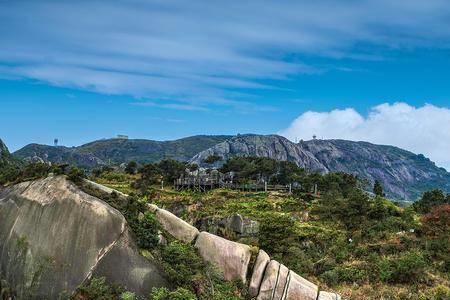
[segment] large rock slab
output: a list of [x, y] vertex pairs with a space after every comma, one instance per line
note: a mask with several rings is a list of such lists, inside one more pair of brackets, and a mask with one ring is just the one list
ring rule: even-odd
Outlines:
[[271, 260], [267, 266], [265, 272], [263, 280], [261, 284], [257, 300], [272, 300], [276, 288], [278, 276], [281, 264], [274, 260]]
[[267, 266], [270, 261], [270, 257], [269, 256], [265, 251], [261, 250], [259, 252], [254, 266], [252, 275], [249, 286], [249, 293], [251, 297], [255, 297], [258, 296], [259, 291], [264, 274], [265, 270]]
[[335, 293], [322, 291], [319, 294], [318, 300], [341, 300], [341, 296]]
[[158, 270], [155, 264], [140, 257], [135, 245], [129, 236], [128, 226], [124, 218], [119, 212], [102, 201], [83, 192], [62, 176], [58, 176], [19, 184], [0, 190], [0, 272], [12, 288], [19, 290], [19, 299], [24, 298], [55, 299], [64, 294], [72, 294], [78, 286], [96, 274], [105, 276], [108, 281], [123, 282], [139, 295], [147, 295], [152, 288], [166, 285], [162, 272]]
[[231, 241], [225, 239], [206, 232], [201, 232], [197, 238], [195, 245], [199, 252], [199, 253], [204, 260], [216, 266], [224, 274], [224, 279], [229, 281], [236, 280], [241, 280], [244, 284], [246, 281], [246, 277], [249, 263], [251, 256], [251, 251], [249, 246]]
[[286, 291], [285, 298], [287, 300], [316, 300], [318, 295], [318, 287], [314, 284], [303, 278], [292, 271], [289, 271], [288, 284]]
[[159, 222], [166, 231], [177, 239], [181, 241], [186, 243], [190, 243], [197, 237], [199, 233], [198, 229], [166, 210], [162, 209], [156, 209], [156, 217]]
[[279, 270], [276, 285], [272, 299], [275, 300], [279, 300], [283, 299], [284, 294], [286, 287], [288, 283], [289, 269], [285, 266], [281, 264]]

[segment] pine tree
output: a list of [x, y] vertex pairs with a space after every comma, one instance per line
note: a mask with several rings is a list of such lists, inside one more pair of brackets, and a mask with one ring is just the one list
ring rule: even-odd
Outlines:
[[381, 185], [380, 181], [376, 180], [375, 181], [373, 189], [373, 193], [377, 196], [383, 197], [385, 196], [382, 185]]

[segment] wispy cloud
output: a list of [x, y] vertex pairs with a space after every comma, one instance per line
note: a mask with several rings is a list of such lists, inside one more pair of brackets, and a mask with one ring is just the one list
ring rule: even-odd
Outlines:
[[[205, 108], [209, 104], [234, 107], [235, 102], [248, 102], [249, 90], [275, 88], [264, 81], [288, 80], [297, 74], [322, 72], [321, 67], [306, 64], [301, 61], [302, 55], [326, 57], [333, 59], [345, 58], [367, 60], [384, 59], [361, 45], [389, 48], [434, 47], [448, 47], [450, 39], [450, 6], [446, 0], [427, 0], [394, 1], [386, 0], [347, 1], [244, 1], [138, 1], [80, 1], [74, 2], [42, 0], [38, 1], [9, 1], [0, 3], [0, 78], [31, 78], [58, 86], [71, 87], [111, 94], [125, 94], [140, 97], [176, 100], [183, 104], [166, 104], [167, 108], [180, 109]], [[344, 66], [339, 66], [343, 70], [349, 70]]]
[[148, 101], [144, 101], [146, 102], [133, 102], [130, 104], [135, 106], [150, 107], [156, 107], [168, 109], [184, 110], [189, 111], [208, 111], [208, 108], [200, 106], [192, 105], [188, 104], [168, 103], [159, 103]]

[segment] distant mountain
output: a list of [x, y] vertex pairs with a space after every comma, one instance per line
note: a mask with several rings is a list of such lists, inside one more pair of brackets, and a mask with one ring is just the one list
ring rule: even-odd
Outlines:
[[67, 163], [83, 167], [92, 168], [104, 165], [125, 163], [133, 160], [142, 163], [146, 163], [158, 161], [166, 158], [170, 158], [182, 161], [186, 161], [196, 154], [228, 139], [232, 137], [223, 135], [214, 136], [200, 135], [169, 141], [159, 141], [136, 139], [108, 139], [96, 141], [77, 147], [47, 146], [49, 145], [30, 144], [12, 154], [19, 159], [32, 161], [40, 160], [55, 163]]
[[0, 168], [17, 163], [10, 153], [7, 147], [0, 138]]
[[264, 136], [260, 135], [241, 135], [225, 141], [197, 154], [190, 161], [206, 167], [205, 159], [213, 154], [219, 156], [223, 159], [214, 164], [218, 166], [231, 157], [240, 156], [259, 156], [291, 161], [306, 169], [323, 173], [340, 171], [353, 174], [373, 184], [376, 179], [381, 182], [388, 196], [398, 199], [415, 199], [422, 193], [433, 188], [440, 188], [450, 192], [450, 174], [445, 169], [437, 167], [433, 162], [421, 155], [417, 155], [393, 146], [376, 145], [365, 142], [355, 142], [343, 140], [319, 140], [303, 141], [299, 143], [294, 143], [283, 137], [275, 135]]

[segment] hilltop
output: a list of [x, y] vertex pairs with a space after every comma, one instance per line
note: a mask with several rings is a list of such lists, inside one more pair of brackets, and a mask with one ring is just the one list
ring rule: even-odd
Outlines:
[[159, 141], [139, 139], [110, 139], [100, 140], [76, 147], [66, 147], [60, 146], [56, 147], [47, 145], [34, 144], [30, 144], [12, 154], [17, 158], [27, 160], [41, 160], [46, 162], [59, 163], [67, 163], [88, 168], [94, 168], [104, 165], [119, 164], [131, 161], [135, 161], [139, 163], [148, 163], [158, 161], [169, 158], [182, 161], [189, 160], [194, 155], [227, 139], [231, 138], [231, 136], [219, 135], [215, 136], [199, 135], [171, 141]]

